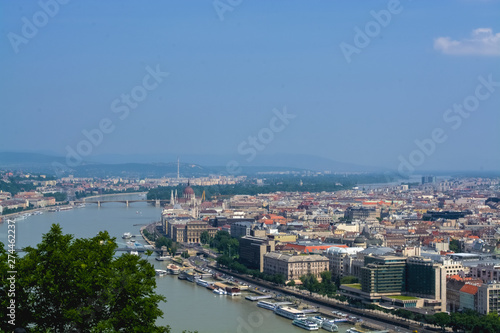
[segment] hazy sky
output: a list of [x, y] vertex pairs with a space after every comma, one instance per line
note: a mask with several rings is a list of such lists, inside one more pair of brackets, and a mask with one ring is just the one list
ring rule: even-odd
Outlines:
[[36, 151], [66, 154], [69, 149], [86, 158], [106, 154], [213, 154], [232, 155], [248, 161], [256, 154], [295, 153], [315, 155], [345, 162], [396, 168], [403, 163], [422, 169], [500, 169], [500, 1], [254, 1], [246, 0], [194, 1], [39, 1], [1, 1], [1, 46], [2, 108], [0, 126], [0, 151]]

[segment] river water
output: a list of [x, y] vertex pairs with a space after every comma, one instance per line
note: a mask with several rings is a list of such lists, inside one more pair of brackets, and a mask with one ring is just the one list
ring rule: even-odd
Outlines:
[[[244, 333], [263, 332], [306, 332], [303, 329], [293, 326], [289, 320], [276, 315], [270, 311], [256, 307], [256, 302], [251, 302], [240, 296], [232, 297], [217, 295], [205, 288], [184, 280], [179, 280], [176, 275], [157, 278], [157, 293], [163, 295], [167, 298], [167, 302], [159, 305], [165, 317], [158, 320], [158, 324], [171, 326], [173, 332], [177, 333], [186, 330], [211, 333], [228, 332]], [[94, 204], [88, 204], [83, 208], [57, 212], [45, 212], [41, 215], [34, 215], [16, 222], [16, 248], [22, 248], [28, 246], [34, 246], [41, 242], [43, 234], [47, 233], [54, 222], [61, 225], [64, 234], [71, 234], [78, 238], [86, 238], [93, 237], [100, 231], [107, 230], [112, 237], [116, 237], [119, 247], [124, 247], [125, 243], [121, 237], [124, 232], [130, 232], [134, 235], [138, 235], [141, 226], [160, 219], [161, 208], [143, 203], [131, 203], [128, 208], [122, 203], [103, 203], [101, 208]], [[138, 195], [122, 195], [114, 197], [106, 196], [101, 200], [129, 200], [138, 199]], [[7, 245], [7, 223], [0, 223], [0, 241]], [[156, 268], [165, 269], [167, 263], [154, 260], [150, 257], [150, 261]], [[340, 333], [345, 332], [351, 325], [342, 324], [338, 326]], [[137, 241], [144, 243], [141, 237], [136, 237]]]

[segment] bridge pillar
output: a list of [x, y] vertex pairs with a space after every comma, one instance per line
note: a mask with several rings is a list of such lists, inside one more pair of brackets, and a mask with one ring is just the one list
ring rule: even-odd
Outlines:
[[129, 202], [130, 201], [126, 200], [126, 207], [129, 207]]
[[160, 206], [160, 200], [155, 200], [155, 206], [158, 207]]
[[101, 207], [101, 202], [99, 201], [97, 201], [97, 206], [100, 207]]

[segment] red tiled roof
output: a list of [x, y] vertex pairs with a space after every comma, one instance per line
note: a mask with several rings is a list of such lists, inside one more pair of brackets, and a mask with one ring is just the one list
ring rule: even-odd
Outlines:
[[469, 294], [474, 295], [477, 293], [478, 289], [478, 287], [473, 285], [467, 284], [465, 284], [460, 290], [460, 292], [464, 292]]

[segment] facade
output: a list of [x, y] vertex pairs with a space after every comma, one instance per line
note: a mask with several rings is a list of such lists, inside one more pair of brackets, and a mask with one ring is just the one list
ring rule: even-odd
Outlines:
[[264, 254], [264, 272], [268, 274], [283, 274], [287, 280], [299, 279], [302, 275], [312, 274], [318, 278], [322, 272], [329, 270], [329, 259], [321, 255], [289, 255], [276, 252]]
[[352, 221], [353, 220], [358, 220], [375, 219], [375, 218], [380, 216], [380, 213], [373, 207], [349, 207], [345, 212], [344, 217], [348, 220]]
[[231, 227], [230, 232], [232, 237], [236, 237], [236, 238], [245, 236], [249, 236], [252, 224], [252, 222], [247, 221], [243, 221], [241, 222], [236, 222], [231, 225]]
[[239, 254], [241, 262], [250, 268], [256, 268], [263, 272], [264, 268], [264, 256], [266, 253], [275, 251], [275, 241], [265, 238], [250, 236], [245, 236], [239, 239]]
[[500, 283], [484, 283], [478, 288], [477, 303], [477, 311], [482, 314], [487, 314], [491, 312], [496, 313], [500, 315]]
[[341, 248], [339, 247], [331, 247], [324, 252], [324, 254], [329, 260], [329, 266], [332, 273], [332, 278], [341, 278], [345, 276], [353, 275], [353, 262], [356, 257], [356, 254], [364, 249], [360, 247]]
[[466, 270], [463, 265], [460, 261], [448, 260], [444, 260], [442, 264], [446, 272], [446, 275], [449, 276], [460, 274], [465, 272]]
[[465, 284], [460, 290], [460, 309], [467, 309], [476, 310], [477, 304], [477, 297], [478, 287], [470, 284]]
[[[445, 271], [441, 265], [434, 263], [429, 259], [418, 257], [407, 258], [394, 256], [376, 256], [370, 255], [364, 257], [364, 267], [361, 268], [361, 282], [359, 286], [347, 285], [341, 285], [341, 293], [345, 296], [371, 302], [388, 302], [393, 304], [400, 303], [404, 307], [424, 307], [439, 311], [446, 311], [446, 276]], [[399, 300], [390, 296], [396, 296], [401, 295], [412, 297], [415, 299], [403, 300]]]
[[438, 307], [440, 306], [442, 311], [446, 311], [446, 271], [441, 264], [435, 263], [430, 259], [421, 257], [412, 257], [407, 259], [406, 272], [406, 293], [409, 295], [434, 299], [435, 301], [434, 305]]
[[483, 282], [494, 281], [499, 281], [500, 283], [500, 264], [479, 264], [475, 267], [471, 267], [471, 274], [473, 278], [478, 278], [482, 280]]
[[217, 228], [210, 227], [206, 222], [202, 221], [188, 221], [190, 222], [174, 221], [178, 223], [171, 222], [173, 223], [169, 223], [167, 236], [176, 242], [185, 243], [200, 243], [201, 234], [205, 231], [209, 232], [210, 237], [214, 237], [218, 230]]
[[362, 291], [369, 294], [379, 295], [399, 293], [404, 292], [406, 286], [405, 282], [406, 259], [404, 258], [394, 256], [376, 257], [369, 257], [365, 257], [365, 266], [361, 270], [361, 283]]

